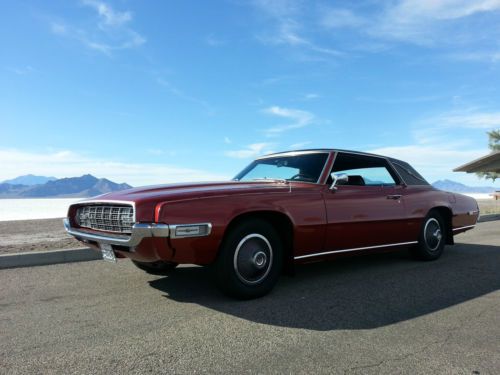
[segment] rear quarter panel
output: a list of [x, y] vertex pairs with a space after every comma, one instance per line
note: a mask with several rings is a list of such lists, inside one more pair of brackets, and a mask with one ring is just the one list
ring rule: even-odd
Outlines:
[[[414, 237], [417, 238], [424, 219], [430, 210], [439, 207], [446, 208], [451, 211], [452, 219], [452, 229], [455, 229], [466, 226], [475, 225], [479, 214], [476, 201], [472, 198], [458, 194], [439, 190], [429, 186], [409, 186], [405, 195], [404, 201], [408, 217], [409, 229]], [[455, 230], [454, 234], [458, 233]]]

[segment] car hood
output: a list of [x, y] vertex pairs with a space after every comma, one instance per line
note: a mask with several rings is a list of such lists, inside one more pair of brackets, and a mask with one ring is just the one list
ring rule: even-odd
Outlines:
[[151, 201], [155, 201], [156, 203], [174, 200], [226, 195], [243, 194], [263, 192], [288, 192], [291, 188], [290, 184], [272, 180], [270, 181], [246, 182], [233, 181], [217, 182], [187, 183], [182, 183], [141, 187], [108, 193], [95, 197], [90, 200], [95, 200], [130, 201], [137, 204]]

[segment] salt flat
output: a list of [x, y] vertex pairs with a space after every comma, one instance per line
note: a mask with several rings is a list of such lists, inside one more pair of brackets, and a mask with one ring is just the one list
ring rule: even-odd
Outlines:
[[66, 216], [69, 205], [82, 199], [83, 198], [53, 198], [49, 199], [42, 198], [38, 199], [0, 199], [0, 221], [22, 220], [56, 218], [61, 218]]

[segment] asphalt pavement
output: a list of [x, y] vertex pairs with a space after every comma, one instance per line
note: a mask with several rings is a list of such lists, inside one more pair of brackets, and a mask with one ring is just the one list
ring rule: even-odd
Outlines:
[[457, 245], [447, 248], [441, 259], [434, 262], [413, 261], [406, 252], [365, 256], [300, 266], [295, 277], [283, 277], [272, 293], [264, 298], [244, 302], [231, 300], [219, 293], [211, 281], [207, 268], [183, 266], [167, 277], [151, 276], [134, 267], [129, 260], [121, 260], [117, 265], [100, 261], [0, 270], [0, 373], [102, 374], [117, 373], [265, 373], [430, 374], [500, 374], [500, 221], [481, 222], [475, 230], [456, 236]]

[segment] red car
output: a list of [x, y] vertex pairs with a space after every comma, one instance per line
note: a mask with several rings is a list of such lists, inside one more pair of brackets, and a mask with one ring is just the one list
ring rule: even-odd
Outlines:
[[272, 289], [283, 270], [290, 270], [295, 263], [314, 262], [347, 253], [371, 253], [382, 250], [410, 247], [413, 254], [419, 259], [432, 260], [439, 258], [446, 244], [454, 244], [454, 235], [475, 227], [479, 214], [477, 202], [472, 198], [435, 189], [406, 162], [383, 156], [345, 150], [318, 149], [271, 154], [255, 160], [230, 182], [178, 184], [137, 188], [107, 194], [71, 205], [64, 225], [67, 232], [86, 244], [102, 251], [105, 260], [128, 257], [141, 269], [154, 274], [168, 273], [179, 264], [213, 265], [216, 282], [227, 294], [240, 298], [252, 298], [264, 295]]

